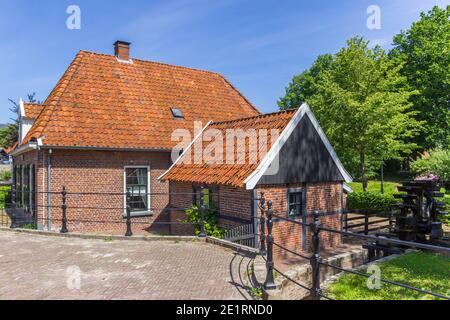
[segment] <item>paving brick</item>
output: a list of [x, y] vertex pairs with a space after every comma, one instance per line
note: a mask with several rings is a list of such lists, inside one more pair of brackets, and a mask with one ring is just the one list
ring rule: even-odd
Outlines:
[[[128, 241], [108, 241], [51, 237], [5, 232], [0, 232], [0, 299], [10, 300], [15, 299], [145, 299], [250, 299], [240, 279], [245, 278], [246, 268], [251, 259], [214, 245], [198, 242], [181, 242], [177, 243], [164, 241], [152, 242]], [[80, 290], [70, 290], [67, 285], [68, 277], [68, 267], [77, 266], [81, 271]]]

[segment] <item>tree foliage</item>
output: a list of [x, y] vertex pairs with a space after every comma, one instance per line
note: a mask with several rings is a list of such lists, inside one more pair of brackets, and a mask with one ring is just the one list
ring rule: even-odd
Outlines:
[[412, 170], [419, 175], [433, 174], [439, 176], [443, 181], [450, 182], [450, 150], [437, 149], [427, 153], [423, 154], [422, 157], [414, 161], [411, 165]]
[[420, 94], [416, 95], [412, 98], [413, 109], [417, 111], [417, 119], [426, 121], [423, 132], [416, 140], [423, 151], [433, 148], [450, 146], [450, 19], [450, 5], [443, 9], [435, 7], [427, 13], [422, 13], [420, 20], [412, 24], [410, 29], [402, 32], [393, 38], [394, 47], [390, 54], [392, 58], [403, 65], [402, 74], [407, 77], [408, 83], [412, 89], [418, 90]]
[[286, 94], [278, 102], [279, 107], [283, 109], [299, 108], [303, 102], [308, 101], [310, 97], [316, 93], [316, 86], [319, 75], [323, 72], [331, 69], [334, 60], [333, 55], [329, 54], [320, 55], [309, 69], [294, 77], [292, 81], [286, 89]]
[[[20, 104], [12, 99], [8, 99], [11, 104], [10, 111], [14, 114], [14, 118], [11, 118], [12, 122], [7, 127], [0, 129], [0, 146], [4, 148], [12, 146], [16, 142], [18, 141], [19, 121], [18, 116], [20, 108]], [[35, 98], [36, 94], [34, 92], [26, 95], [29, 103], [41, 103]]]
[[387, 54], [378, 47], [371, 49], [362, 38], [349, 39], [348, 46], [335, 55], [320, 55], [310, 68], [295, 77], [286, 89], [286, 94], [278, 102], [281, 109], [298, 107], [305, 101], [312, 107], [347, 169], [357, 178], [365, 180], [365, 176], [373, 176], [380, 165], [381, 159], [398, 161], [411, 158], [418, 151], [429, 150], [433, 148], [449, 148], [450, 142], [450, 5], [443, 9], [435, 7], [427, 13], [421, 13], [421, 19], [413, 24], [410, 29], [395, 36], [393, 49]]
[[18, 124], [16, 123], [11, 123], [13, 124], [8, 124], [8, 126], [1, 129], [0, 130], [0, 147], [5, 148], [12, 146], [18, 139]]
[[[410, 111], [411, 104], [409, 100], [416, 92], [407, 89], [405, 77], [400, 74], [401, 65], [393, 63], [380, 47], [370, 48], [369, 43], [358, 36], [349, 40], [346, 47], [342, 49], [331, 59], [327, 58], [325, 65], [322, 58], [316, 60], [315, 67], [320, 71], [316, 74], [309, 70], [300, 75], [290, 86], [293, 93], [297, 90], [299, 98], [309, 103], [318, 118], [326, 133], [345, 165], [354, 176], [361, 178], [366, 190], [366, 179], [380, 163], [381, 159], [400, 159], [416, 147], [414, 143], [403, 142], [414, 137], [420, 127], [420, 123], [414, 119], [415, 113]], [[286, 101], [295, 101], [292, 97], [282, 100], [281, 104], [290, 105]]]

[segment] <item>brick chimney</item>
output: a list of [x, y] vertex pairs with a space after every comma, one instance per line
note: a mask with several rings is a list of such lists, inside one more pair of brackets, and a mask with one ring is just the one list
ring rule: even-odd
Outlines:
[[130, 60], [130, 47], [131, 43], [123, 41], [117, 41], [114, 43], [115, 51], [115, 55], [119, 60], [128, 61]]

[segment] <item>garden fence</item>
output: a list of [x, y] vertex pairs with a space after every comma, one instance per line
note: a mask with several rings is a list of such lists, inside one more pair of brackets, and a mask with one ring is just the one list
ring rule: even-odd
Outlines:
[[[320, 212], [316, 211], [308, 213], [307, 215], [311, 222], [304, 222], [288, 218], [284, 215], [273, 210], [271, 201], [266, 202], [263, 192], [259, 198], [260, 222], [261, 227], [259, 237], [260, 253], [264, 258], [266, 262], [266, 276], [264, 284], [264, 288], [268, 290], [276, 288], [274, 277], [274, 270], [282, 276], [295, 285], [310, 292], [310, 298], [314, 300], [326, 299], [327, 300], [333, 300], [333, 298], [326, 295], [321, 288], [321, 269], [327, 267], [345, 274], [353, 274], [361, 277], [368, 278], [372, 276], [356, 270], [340, 267], [327, 262], [321, 256], [321, 233], [329, 233], [357, 239], [370, 242], [384, 246], [396, 246], [405, 249], [409, 248], [420, 249], [450, 255], [450, 248], [446, 247], [414, 242], [400, 240], [378, 235], [370, 235], [331, 228], [322, 225], [319, 218], [330, 214], [329, 212]], [[290, 223], [306, 227], [311, 231], [312, 252], [308, 254], [304, 253], [300, 253], [285, 247], [282, 243], [278, 243], [272, 232], [274, 218]], [[274, 246], [308, 262], [311, 266], [312, 271], [311, 278], [311, 287], [304, 283], [300, 283], [286, 275], [275, 266], [273, 252]], [[450, 300], [450, 297], [438, 293], [382, 278], [377, 278], [380, 282], [425, 294], [441, 299]]]

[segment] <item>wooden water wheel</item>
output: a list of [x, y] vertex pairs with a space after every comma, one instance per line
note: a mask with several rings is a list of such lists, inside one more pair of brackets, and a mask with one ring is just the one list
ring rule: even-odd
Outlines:
[[393, 196], [404, 201], [399, 205], [400, 209], [400, 214], [396, 217], [395, 230], [400, 240], [425, 242], [429, 236], [429, 240], [437, 240], [442, 238], [443, 234], [442, 223], [438, 221], [438, 216], [442, 214], [448, 214], [442, 211], [446, 204], [437, 199], [444, 197], [444, 194], [439, 192], [440, 189], [436, 181], [430, 180], [419, 180], [417, 181], [403, 183], [398, 189], [403, 194], [397, 194]]

